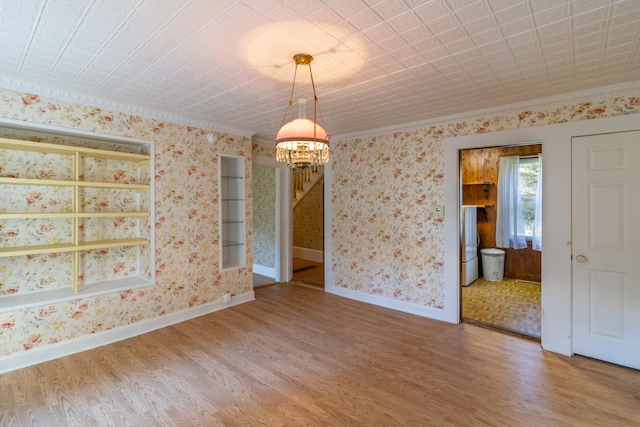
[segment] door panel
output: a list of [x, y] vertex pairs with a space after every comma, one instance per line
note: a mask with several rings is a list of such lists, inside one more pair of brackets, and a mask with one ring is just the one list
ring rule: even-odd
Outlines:
[[591, 217], [589, 221], [590, 228], [589, 236], [590, 240], [589, 245], [591, 249], [624, 251], [625, 244], [624, 237], [624, 206], [626, 189], [624, 183], [610, 183], [606, 184], [591, 184], [589, 187], [589, 204], [588, 211]]
[[573, 290], [573, 344], [575, 353], [635, 368], [640, 368], [640, 199], [637, 188], [640, 178], [640, 131], [635, 131], [572, 138], [572, 188]]
[[590, 284], [589, 295], [590, 299], [589, 316], [590, 322], [589, 329], [591, 334], [604, 338], [611, 338], [619, 340], [624, 340], [625, 299], [626, 275], [622, 274], [602, 271], [590, 271]]

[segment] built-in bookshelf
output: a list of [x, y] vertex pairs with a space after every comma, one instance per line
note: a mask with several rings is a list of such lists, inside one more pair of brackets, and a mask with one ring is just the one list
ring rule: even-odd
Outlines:
[[153, 284], [155, 275], [153, 241], [152, 145], [148, 142], [51, 127], [7, 122], [0, 122], [0, 257], [0, 312], [93, 294], [110, 292]]
[[246, 238], [245, 177], [244, 158], [225, 155], [220, 155], [219, 159], [220, 207], [220, 239], [221, 269], [243, 268], [246, 264]]

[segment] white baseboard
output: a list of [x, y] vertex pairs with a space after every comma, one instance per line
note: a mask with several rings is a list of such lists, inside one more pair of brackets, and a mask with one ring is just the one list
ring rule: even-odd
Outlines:
[[142, 320], [136, 323], [122, 326], [109, 330], [87, 335], [53, 344], [35, 348], [6, 356], [0, 358], [0, 374], [37, 364], [123, 340], [188, 320], [236, 305], [255, 300], [254, 290], [232, 297], [230, 304], [225, 304], [223, 300], [202, 305], [188, 309], [149, 319]]
[[459, 320], [450, 319], [446, 312], [443, 310], [433, 308], [405, 302], [395, 300], [377, 295], [368, 294], [352, 290], [339, 287], [325, 283], [325, 291], [329, 293], [359, 301], [395, 310], [450, 323], [458, 324]]
[[275, 268], [268, 267], [256, 264], [253, 264], [253, 273], [254, 273], [271, 278], [275, 279], [276, 275], [276, 271]]
[[323, 257], [324, 252], [319, 250], [315, 250], [306, 248], [297, 247], [293, 246], [293, 257], [315, 262], [323, 263]]

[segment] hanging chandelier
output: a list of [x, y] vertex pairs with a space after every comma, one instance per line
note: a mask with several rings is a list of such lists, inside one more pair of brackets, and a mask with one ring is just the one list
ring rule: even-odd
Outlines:
[[[290, 169], [299, 170], [305, 170], [310, 167], [326, 164], [329, 159], [329, 136], [323, 127], [317, 124], [317, 115], [319, 109], [311, 67], [312, 55], [301, 53], [293, 56], [296, 65], [288, 107], [283, 118], [283, 124], [277, 134], [276, 139], [276, 160], [280, 162], [286, 162]], [[313, 120], [306, 118], [306, 99], [300, 99], [298, 118], [293, 119], [293, 104], [292, 100], [294, 92], [297, 70], [299, 65], [308, 65], [313, 93]], [[288, 114], [291, 121], [284, 124]]]

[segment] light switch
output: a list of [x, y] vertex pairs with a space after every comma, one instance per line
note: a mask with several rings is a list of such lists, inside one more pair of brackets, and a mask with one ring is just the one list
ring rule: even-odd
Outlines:
[[444, 207], [442, 206], [436, 206], [434, 209], [434, 215], [436, 219], [444, 219]]

